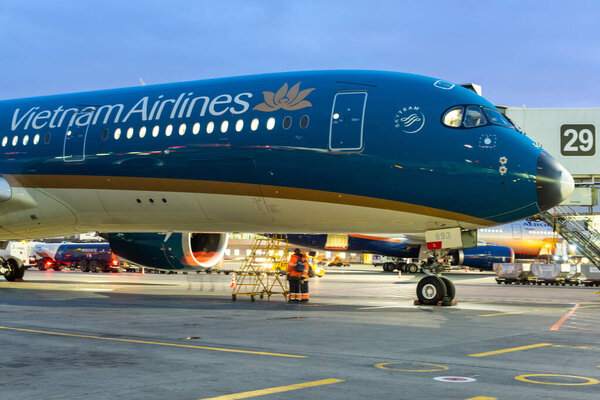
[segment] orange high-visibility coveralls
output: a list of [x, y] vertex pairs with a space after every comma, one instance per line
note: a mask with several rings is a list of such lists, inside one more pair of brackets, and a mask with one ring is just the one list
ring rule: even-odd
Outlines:
[[[299, 302], [301, 299], [301, 285], [303, 278], [308, 280], [308, 273], [309, 265], [305, 255], [299, 255], [295, 252], [291, 257], [288, 266], [287, 271], [290, 288], [289, 302]], [[296, 271], [295, 267], [300, 259], [304, 262], [305, 266], [304, 270], [302, 272]]]

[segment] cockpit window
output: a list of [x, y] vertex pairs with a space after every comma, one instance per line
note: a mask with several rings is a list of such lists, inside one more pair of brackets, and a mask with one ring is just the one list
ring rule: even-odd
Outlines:
[[458, 106], [450, 109], [446, 113], [443, 118], [444, 125], [451, 127], [460, 127], [462, 120], [464, 111], [463, 107]]
[[484, 111], [490, 123], [506, 127], [513, 129], [515, 129], [513, 125], [502, 115], [499, 111], [488, 108], [484, 108]]
[[479, 106], [468, 106], [466, 109], [465, 115], [463, 123], [463, 126], [468, 128], [480, 126], [484, 125], [487, 123], [486, 119], [481, 110]]

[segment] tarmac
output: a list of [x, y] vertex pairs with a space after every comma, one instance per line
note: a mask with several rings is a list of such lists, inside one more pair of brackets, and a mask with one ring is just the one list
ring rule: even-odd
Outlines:
[[287, 399], [575, 399], [599, 399], [600, 386], [600, 288], [497, 285], [493, 274], [454, 272], [446, 274], [457, 285], [456, 307], [414, 306], [416, 282], [424, 275], [387, 273], [368, 265], [329, 268], [324, 278], [312, 278], [310, 304], [287, 304], [281, 295], [253, 302], [246, 297], [231, 301], [230, 274], [96, 274], [67, 271], [55, 272], [26, 271], [24, 283], [0, 281], [0, 399]]

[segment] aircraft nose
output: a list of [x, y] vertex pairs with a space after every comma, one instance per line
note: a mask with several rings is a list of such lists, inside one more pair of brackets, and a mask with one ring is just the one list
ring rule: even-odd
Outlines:
[[559, 204], [572, 194], [574, 187], [574, 180], [570, 173], [555, 159], [545, 151], [542, 151], [539, 156], [537, 164], [537, 178], [536, 176], [537, 188], [538, 206], [541, 212], [553, 207]]

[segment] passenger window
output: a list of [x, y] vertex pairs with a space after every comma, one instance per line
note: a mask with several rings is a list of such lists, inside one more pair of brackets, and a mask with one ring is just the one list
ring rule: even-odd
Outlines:
[[251, 129], [252, 131], [256, 131], [258, 129], [259, 125], [259, 120], [256, 118], [254, 118], [251, 122]]
[[114, 139], [117, 140], [120, 138], [121, 134], [121, 129], [119, 128], [117, 128], [114, 133]]
[[290, 128], [292, 123], [292, 118], [290, 116], [286, 116], [283, 121], [283, 128], [286, 130]]
[[268, 130], [272, 130], [274, 128], [275, 124], [275, 118], [271, 117], [267, 120], [267, 124], [266, 126]]
[[443, 118], [443, 124], [450, 127], [460, 127], [461, 125], [464, 110], [463, 107], [454, 107], [446, 112]]
[[241, 119], [237, 121], [235, 127], [236, 132], [240, 132], [243, 128], [244, 124], [244, 121]]
[[221, 131], [222, 133], [226, 133], [228, 129], [228, 126], [229, 124], [227, 120], [226, 120], [222, 122], [221, 127]]
[[141, 127], [139, 133], [139, 137], [141, 138], [145, 137], [146, 133], [147, 130], [145, 126], [143, 127]]
[[18, 142], [18, 136], [14, 136], [12, 140], [12, 146], [16, 146]]
[[184, 135], [186, 131], [186, 124], [184, 123], [182, 123], [179, 128], [179, 135]]
[[5, 147], [6, 146], [8, 141], [8, 137], [5, 136], [2, 140], [2, 147]]
[[45, 136], [44, 142], [45, 144], [49, 144], [51, 138], [51, 134], [49, 133], [48, 132]]
[[22, 144], [24, 145], [24, 146], [28, 144], [29, 140], [29, 136], [27, 135], [26, 134], [23, 138]]
[[109, 131], [107, 128], [103, 130], [102, 135], [102, 140], [105, 141], [106, 141], [109, 135]]
[[36, 134], [33, 139], [33, 144], [36, 145], [39, 143], [40, 136], [38, 135], [40, 134]]
[[171, 136], [173, 130], [173, 126], [172, 125], [168, 125], [166, 128], [165, 133], [166, 136]]
[[129, 128], [128, 129], [126, 135], [127, 139], [128, 139], [132, 138], [134, 131], [135, 130], [131, 127]]
[[207, 124], [206, 132], [209, 134], [211, 134], [214, 130], [214, 121], [213, 123], [212, 121]]
[[468, 106], [466, 109], [465, 115], [463, 123], [463, 126], [468, 128], [473, 127], [481, 126], [487, 123], [486, 119], [481, 110], [479, 106]]
[[192, 134], [193, 133], [195, 135], [199, 133], [200, 129], [200, 123], [196, 122], [193, 126]]
[[300, 122], [300, 126], [302, 129], [306, 129], [307, 128], [309, 123], [309, 119], [308, 115], [303, 115], [301, 118]]
[[156, 127], [155, 125], [152, 131], [152, 135], [153, 137], [157, 137], [159, 134], [160, 128], [157, 124]]

